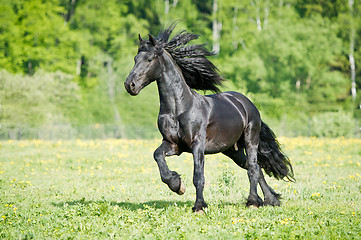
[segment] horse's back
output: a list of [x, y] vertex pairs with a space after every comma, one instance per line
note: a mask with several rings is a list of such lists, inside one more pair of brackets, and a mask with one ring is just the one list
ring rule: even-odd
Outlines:
[[239, 110], [242, 116], [243, 121], [249, 123], [247, 122], [254, 121], [260, 121], [260, 115], [258, 110], [254, 104], [244, 95], [238, 92], [232, 91], [226, 91], [228, 92], [223, 92], [210, 95], [207, 95], [206, 97], [214, 99], [215, 101], [219, 101], [228, 102]]

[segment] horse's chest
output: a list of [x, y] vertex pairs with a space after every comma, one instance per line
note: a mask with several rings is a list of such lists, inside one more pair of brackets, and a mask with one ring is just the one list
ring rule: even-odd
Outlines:
[[178, 140], [179, 124], [178, 119], [177, 121], [173, 114], [160, 114], [158, 117], [158, 127], [164, 138], [168, 140], [172, 140], [173, 142]]
[[158, 118], [158, 125], [159, 129], [163, 136], [163, 137], [169, 141], [176, 143], [181, 143], [186, 145], [190, 144], [191, 140], [192, 132], [193, 132], [191, 126], [190, 128], [190, 123], [194, 123], [195, 121], [186, 116], [182, 115], [177, 117], [171, 114], [160, 114]]

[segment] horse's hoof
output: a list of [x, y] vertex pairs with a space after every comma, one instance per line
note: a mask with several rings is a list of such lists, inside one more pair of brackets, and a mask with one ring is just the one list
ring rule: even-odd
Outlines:
[[205, 215], [205, 212], [201, 209], [194, 212], [196, 214]]
[[180, 187], [177, 193], [177, 194], [182, 195], [185, 193], [186, 189], [184, 184], [182, 180], [180, 180]]
[[264, 202], [264, 205], [267, 206], [279, 206], [281, 205], [280, 201], [276, 198], [266, 198]]
[[248, 205], [247, 207], [250, 209], [258, 209], [258, 206], [254, 205]]
[[249, 197], [246, 204], [246, 207], [256, 209], [259, 207], [263, 206], [263, 202], [261, 198], [258, 196], [257, 198]]

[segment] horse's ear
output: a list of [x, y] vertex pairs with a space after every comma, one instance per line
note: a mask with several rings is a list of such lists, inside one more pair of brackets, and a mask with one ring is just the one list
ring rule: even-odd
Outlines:
[[144, 41], [139, 33], [138, 36], [140, 44], [142, 44]]
[[156, 38], [155, 40], [154, 37], [150, 34], [148, 34], [150, 43], [154, 46], [158, 45], [157, 44]]

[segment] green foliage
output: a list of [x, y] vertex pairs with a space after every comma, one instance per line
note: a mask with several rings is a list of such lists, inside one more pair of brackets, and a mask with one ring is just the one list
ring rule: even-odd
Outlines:
[[318, 137], [338, 137], [342, 136], [347, 137], [352, 137], [357, 130], [356, 127], [355, 120], [352, 116], [351, 113], [347, 112], [339, 111], [341, 112], [330, 112], [320, 113], [312, 117], [311, 123], [311, 127], [312, 131], [310, 135]]
[[0, 119], [1, 125], [9, 127], [24, 126], [36, 126], [57, 123], [66, 123], [76, 116], [80, 97], [79, 87], [72, 81], [72, 77], [61, 72], [49, 73], [38, 72], [33, 76], [24, 76], [20, 74], [13, 75], [4, 71], [0, 71], [0, 101], [1, 105], [0, 112]]
[[[261, 109], [266, 111], [268, 115], [277, 118], [281, 117], [285, 110], [297, 111], [301, 108], [308, 112], [330, 110], [341, 105], [339, 100], [347, 98], [349, 86], [348, 80], [341, 72], [328, 70], [336, 60], [338, 55], [342, 53], [341, 42], [336, 33], [329, 25], [329, 20], [316, 17], [309, 19], [301, 19], [290, 11], [285, 15], [273, 20], [269, 20], [269, 25], [266, 30], [256, 34], [253, 46], [249, 46], [247, 50], [241, 50], [232, 55], [227, 63], [230, 67], [225, 67], [229, 77], [237, 83], [246, 85], [248, 91], [255, 94], [254, 100]], [[291, 23], [284, 25], [285, 19], [292, 18]], [[291, 103], [292, 109], [286, 107]], [[302, 107], [308, 104], [308, 109]]]
[[218, 178], [218, 180], [217, 182], [219, 187], [219, 191], [218, 192], [223, 194], [225, 196], [229, 195], [231, 191], [231, 189], [235, 187], [236, 176], [234, 170], [232, 173], [231, 171], [227, 169], [222, 172]]
[[76, 59], [78, 54], [75, 50], [78, 40], [78, 36], [69, 29], [61, 16], [65, 9], [59, 6], [56, 0], [48, 1], [35, 0], [33, 1], [11, 1], [1, 0], [0, 5], [2, 9], [0, 16], [1, 30], [0, 46], [2, 46], [1, 57], [1, 61], [3, 68], [15, 72], [26, 73], [32, 75], [36, 70], [41, 69], [48, 71], [54, 71], [59, 70], [74, 74], [76, 69]]
[[[144, 37], [149, 33], [155, 35], [164, 27], [176, 20], [182, 19], [175, 31], [185, 29], [201, 35], [197, 43], [207, 43], [206, 47], [210, 49], [217, 40], [213, 38], [213, 27], [216, 22], [219, 28], [220, 51], [218, 56], [212, 58], [224, 77], [230, 81], [223, 90], [234, 90], [242, 92], [252, 99], [268, 119], [293, 121], [322, 112], [343, 110], [356, 116], [355, 107], [361, 103], [359, 93], [355, 102], [350, 101], [350, 65], [348, 57], [352, 32], [355, 32], [354, 55], [356, 63], [356, 84], [357, 90], [361, 85], [361, 49], [360, 45], [361, 21], [361, 2], [354, 2], [352, 13], [347, 1], [340, 0], [326, 1], [296, 0], [277, 1], [261, 0], [247, 2], [231, 0], [217, 1], [217, 9], [212, 1], [192, 1], [188, 0], [176, 1], [161, 0], [149, 1], [89, 0], [83, 1], [51, 0], [17, 1], [0, 0], [0, 67], [15, 76], [5, 75], [10, 79], [19, 77], [18, 73], [32, 76], [38, 72], [42, 74], [60, 71], [73, 77], [66, 78], [70, 85], [77, 84], [80, 90], [73, 99], [78, 99], [76, 110], [69, 114], [66, 107], [62, 107], [60, 115], [67, 116], [54, 118], [44, 117], [45, 113], [30, 117], [22, 105], [23, 97], [18, 100], [15, 95], [5, 102], [4, 96], [0, 96], [2, 108], [16, 108], [12, 115], [24, 120], [14, 121], [13, 125], [21, 122], [31, 126], [67, 121], [72, 125], [105, 124], [129, 124], [143, 130], [147, 126], [155, 126], [158, 105], [156, 89], [152, 87], [145, 89], [138, 98], [130, 98], [124, 91], [123, 83], [132, 67], [138, 44], [138, 32]], [[48, 99], [48, 93], [38, 90], [38, 99]], [[4, 92], [11, 92], [10, 85], [2, 86]], [[39, 108], [46, 109], [47, 103], [39, 101]], [[31, 88], [18, 79], [19, 85], [24, 84], [27, 92]]]
[[324, 1], [302, 0], [297, 0], [296, 9], [302, 17], [303, 16], [308, 16], [316, 14], [321, 14], [321, 15], [329, 18], [333, 18], [337, 17], [339, 13], [342, 8], [345, 8], [345, 2], [347, 1], [339, 0]]

